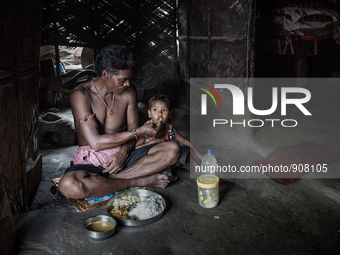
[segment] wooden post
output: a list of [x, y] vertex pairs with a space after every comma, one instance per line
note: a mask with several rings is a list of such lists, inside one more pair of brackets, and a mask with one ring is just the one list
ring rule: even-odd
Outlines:
[[8, 255], [12, 254], [15, 243], [16, 237], [16, 232], [14, 224], [14, 222], [10, 205], [4, 186], [1, 181], [1, 178], [0, 181], [0, 241], [0, 254], [4, 255]]
[[211, 0], [209, 1], [208, 14], [207, 20], [208, 24], [208, 42], [207, 40], [208, 46], [208, 65], [207, 75], [210, 79], [211, 77], [211, 66], [212, 62], [211, 41], [212, 25], [211, 12], [211, 8], [212, 2]]
[[57, 101], [57, 99], [59, 96], [61, 101], [63, 97], [62, 92], [62, 84], [60, 70], [60, 59], [59, 46], [57, 45], [55, 45], [55, 49], [56, 65], [56, 69], [57, 79], [58, 89], [57, 94], [55, 98], [54, 105], [56, 105]]

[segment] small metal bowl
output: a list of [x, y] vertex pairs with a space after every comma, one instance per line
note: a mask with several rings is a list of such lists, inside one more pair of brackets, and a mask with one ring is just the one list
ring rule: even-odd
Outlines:
[[[83, 226], [85, 229], [86, 234], [91, 238], [95, 240], [103, 240], [109, 238], [115, 231], [115, 230], [117, 223], [115, 219], [113, 217], [104, 215], [96, 215], [98, 216], [93, 216], [88, 218], [83, 222]], [[92, 230], [88, 229], [91, 228], [91, 224], [95, 223], [96, 222], [100, 222], [103, 224], [111, 224], [115, 227], [106, 231], [102, 228], [101, 227], [96, 229], [94, 229], [94, 225], [92, 226]]]

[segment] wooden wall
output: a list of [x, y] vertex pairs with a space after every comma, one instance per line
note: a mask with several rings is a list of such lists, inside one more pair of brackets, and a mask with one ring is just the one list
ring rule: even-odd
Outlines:
[[253, 72], [254, 44], [252, 35], [253, 31], [253, 0], [239, 0], [235, 1], [213, 0], [199, 0], [195, 1], [185, 0], [181, 0], [178, 7], [179, 49], [180, 77], [188, 83], [190, 78], [198, 78], [202, 77], [217, 78], [223, 78], [227, 77], [240, 78], [253, 77]]
[[14, 0], [10, 1], [2, 1], [0, 25], [1, 42], [0, 47], [0, 110], [1, 114], [0, 119], [0, 232], [0, 254], [10, 254], [15, 241], [15, 232], [12, 213], [23, 211], [27, 209], [33, 197], [35, 190], [41, 179], [41, 156], [38, 149], [37, 131], [38, 133], [39, 67], [40, 29], [40, 17], [41, 1]]

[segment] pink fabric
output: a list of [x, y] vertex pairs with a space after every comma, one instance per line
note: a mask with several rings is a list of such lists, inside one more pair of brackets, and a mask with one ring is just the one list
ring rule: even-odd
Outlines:
[[83, 146], [78, 148], [75, 152], [72, 160], [75, 165], [80, 164], [92, 164], [96, 166], [100, 166], [104, 167], [105, 163], [106, 163], [110, 156], [120, 151], [121, 147], [119, 146], [111, 149], [103, 150], [97, 152], [93, 150], [88, 146]]

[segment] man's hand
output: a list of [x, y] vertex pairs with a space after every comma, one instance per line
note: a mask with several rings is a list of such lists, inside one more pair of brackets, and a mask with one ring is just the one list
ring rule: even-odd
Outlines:
[[105, 170], [103, 170], [103, 173], [114, 174], [123, 169], [126, 158], [126, 153], [123, 153], [122, 150], [110, 156], [108, 160], [105, 165]]
[[139, 127], [136, 131], [138, 136], [151, 137], [155, 137], [158, 133], [161, 127], [160, 123], [155, 124], [153, 123], [149, 123]]

